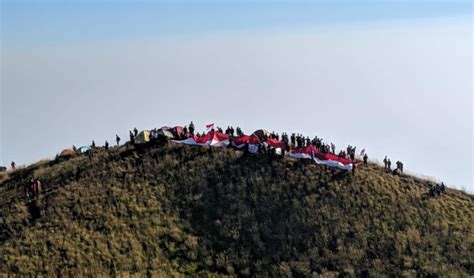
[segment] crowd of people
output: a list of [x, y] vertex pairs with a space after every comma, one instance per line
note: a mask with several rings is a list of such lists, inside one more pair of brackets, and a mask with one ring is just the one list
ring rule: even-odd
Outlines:
[[[356, 158], [356, 147], [348, 144], [347, 148], [336, 153], [336, 145], [333, 143], [326, 143], [323, 139], [316, 136], [312, 139], [308, 136], [305, 137], [303, 134], [293, 133], [289, 136], [285, 131], [280, 135], [274, 132], [262, 134], [263, 140], [270, 138], [273, 139], [278, 140], [284, 143], [285, 147], [283, 151], [289, 151], [294, 148], [301, 148], [309, 146], [313, 146], [323, 153], [332, 154], [342, 158], [349, 159], [355, 162]], [[199, 138], [205, 135], [207, 133], [195, 133], [195, 127], [193, 122], [191, 121], [188, 129], [187, 125], [183, 127], [183, 133], [178, 135], [179, 139], [183, 140], [195, 136]], [[232, 126], [228, 126], [224, 132], [221, 127], [216, 127], [216, 132], [224, 133], [230, 136], [230, 141], [234, 137], [239, 137], [244, 135], [240, 127], [233, 128]], [[403, 174], [403, 164], [401, 161], [397, 161], [397, 168], [391, 173], [396, 174]], [[391, 172], [391, 160], [386, 156], [384, 160], [384, 168], [390, 172]], [[363, 150], [360, 155], [362, 157], [364, 166], [368, 166], [368, 154]], [[131, 140], [132, 142], [132, 134], [130, 131]], [[136, 137], [136, 128], [134, 134]]]
[[440, 196], [443, 192], [444, 194], [446, 189], [443, 182], [441, 182], [441, 184], [430, 185], [429, 194], [429, 195], [434, 197], [435, 196]]
[[401, 161], [397, 161], [396, 164], [396, 168], [392, 171], [391, 166], [392, 164], [390, 158], [389, 159], [386, 155], [383, 161], [384, 164], [384, 168], [390, 172], [391, 170], [394, 175], [395, 174], [403, 174], [403, 164]]
[[[337, 152], [335, 143], [326, 143], [323, 139], [316, 136], [312, 139], [308, 136], [305, 137], [303, 134], [293, 133], [289, 136], [285, 131], [281, 134], [273, 132], [264, 132], [258, 135], [263, 142], [269, 139], [277, 140], [283, 143], [282, 154], [296, 148], [302, 148], [312, 146], [322, 153], [336, 155], [342, 158], [349, 159], [354, 162], [356, 161], [356, 147], [349, 145], [344, 149]], [[189, 125], [182, 127], [179, 132], [175, 130], [173, 134], [175, 140], [183, 140], [193, 137], [201, 138], [207, 134], [204, 132], [200, 133], [196, 131], [194, 123], [191, 121]], [[230, 141], [244, 135], [242, 129], [238, 127], [227, 126], [225, 131], [221, 128], [212, 126], [212, 130], [229, 135]], [[396, 167], [392, 172], [392, 163], [389, 157], [385, 156], [383, 162], [385, 170], [395, 175], [399, 175], [403, 174], [403, 164], [400, 160], [396, 162]], [[27, 190], [25, 194], [27, 197], [34, 196], [38, 196], [41, 189], [41, 183], [38, 179], [31, 182], [30, 190]], [[139, 131], [135, 128], [129, 131], [129, 140], [126, 145], [135, 145]], [[433, 186], [430, 190], [430, 195], [439, 195], [445, 191], [445, 187], [442, 182], [440, 185]], [[157, 129], [152, 129], [149, 134], [149, 138], [151, 142], [158, 140], [160, 135]], [[368, 155], [364, 149], [360, 154], [363, 160], [363, 165], [368, 167]], [[90, 148], [88, 152], [91, 157], [93, 152], [97, 149], [96, 143], [93, 139]], [[268, 152], [267, 146], [263, 144], [259, 144], [258, 149], [259, 152]], [[117, 133], [115, 137], [116, 146], [120, 146], [121, 139]], [[105, 151], [109, 150], [110, 146], [109, 142], [105, 140], [104, 147]], [[12, 170], [16, 168], [16, 163], [12, 161], [11, 166]], [[355, 175], [356, 164], [355, 162], [352, 170]], [[73, 151], [78, 152], [77, 148], [73, 145]], [[164, 138], [166, 141], [170, 138]], [[248, 142], [245, 143], [248, 147]]]
[[[297, 133], [292, 133], [290, 137], [285, 131], [280, 135], [274, 132], [261, 134], [263, 141], [269, 138], [283, 142], [285, 146], [285, 151], [289, 151], [294, 148], [301, 148], [309, 146], [313, 146], [323, 153], [330, 153], [336, 155], [336, 146], [332, 143], [324, 143], [323, 139], [316, 136], [311, 140], [310, 137]], [[203, 137], [207, 133], [194, 133], [195, 129], [192, 120], [187, 129], [187, 125], [183, 127], [183, 133], [178, 136], [181, 140], [196, 136], [199, 138]], [[240, 137], [244, 135], [243, 130], [239, 127], [234, 128], [229, 125], [225, 131], [220, 127], [216, 127], [215, 131], [229, 135], [231, 139], [234, 137]], [[346, 150], [341, 150], [337, 155], [340, 157], [348, 159], [355, 160], [356, 154], [356, 147], [351, 146], [349, 145]], [[368, 154], [364, 154], [365, 165], [368, 165]]]

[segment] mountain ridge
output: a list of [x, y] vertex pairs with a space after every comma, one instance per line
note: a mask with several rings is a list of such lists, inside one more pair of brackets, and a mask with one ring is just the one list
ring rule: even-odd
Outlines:
[[[228, 148], [193, 147], [168, 144], [141, 148], [125, 146], [95, 153], [92, 157], [77, 155], [52, 161], [43, 161], [11, 173], [0, 181], [0, 273], [27, 275], [89, 275], [93, 274], [116, 275], [189, 276], [291, 276], [296, 277], [319, 276], [374, 276], [385, 275], [426, 276], [453, 275], [466, 276], [474, 273], [474, 196], [452, 189], [438, 197], [429, 197], [426, 193], [431, 182], [406, 175], [394, 176], [375, 164], [358, 168], [355, 177], [341, 170], [315, 164], [310, 161], [276, 157], [268, 154], [251, 155]], [[45, 187], [41, 197], [27, 204], [22, 195], [23, 186], [32, 178], [39, 178]]]

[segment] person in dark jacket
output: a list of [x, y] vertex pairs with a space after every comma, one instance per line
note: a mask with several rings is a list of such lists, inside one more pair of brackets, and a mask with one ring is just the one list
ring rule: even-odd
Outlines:
[[193, 121], [191, 121], [189, 125], [189, 132], [192, 134], [190, 135], [194, 135], [195, 127]]

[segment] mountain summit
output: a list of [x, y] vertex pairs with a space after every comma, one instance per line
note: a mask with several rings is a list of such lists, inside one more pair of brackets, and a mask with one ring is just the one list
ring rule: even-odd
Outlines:
[[[107, 275], [120, 276], [265, 276], [277, 277], [398, 276], [465, 276], [474, 275], [474, 196], [450, 188], [441, 196], [432, 197], [427, 194], [431, 182], [406, 175], [391, 175], [375, 164], [358, 168], [354, 177], [343, 170], [313, 163], [309, 160], [301, 160], [264, 154], [250, 154], [232, 149], [165, 144], [142, 148], [119, 147], [97, 152], [92, 156], [74, 154], [51, 161], [41, 161], [28, 167], [0, 176], [0, 274], [59, 276]], [[23, 188], [29, 185], [31, 179], [40, 179], [44, 188], [37, 199], [26, 201]]]

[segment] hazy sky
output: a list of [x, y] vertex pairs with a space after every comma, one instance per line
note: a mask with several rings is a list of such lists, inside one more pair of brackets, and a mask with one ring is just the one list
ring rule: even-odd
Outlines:
[[371, 158], [381, 160], [386, 153], [395, 161], [402, 160], [407, 170], [418, 175], [426, 175], [473, 191], [472, 52], [472, 7], [470, 2], [447, 3], [433, 2], [340, 2], [336, 5], [325, 2], [265, 2], [261, 3], [224, 1], [199, 4], [195, 2], [105, 1], [98, 4], [91, 1], [57, 1], [48, 3], [36, 1], [2, 1], [1, 110], [0, 165], [9, 165], [12, 159], [21, 164], [52, 157], [66, 147], [86, 145], [93, 139], [101, 145], [106, 139], [113, 143], [116, 132], [127, 140], [128, 130], [136, 126], [141, 129], [195, 122], [200, 130], [211, 121], [221, 126], [240, 125], [248, 134], [257, 128], [317, 135], [341, 148], [351, 144], [366, 149]]

